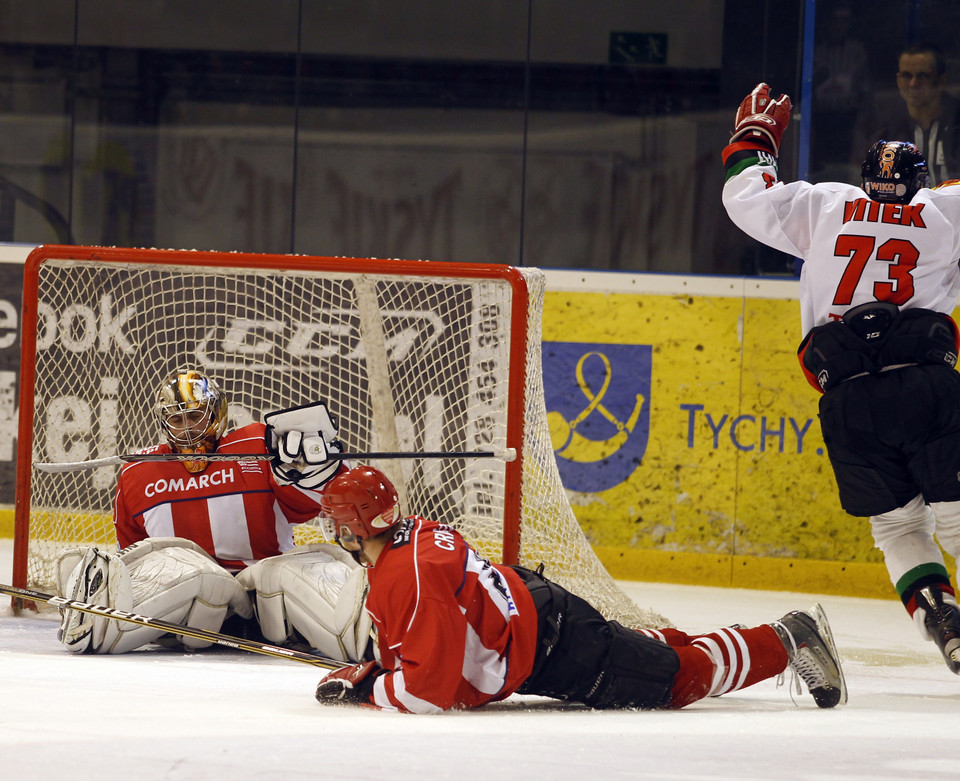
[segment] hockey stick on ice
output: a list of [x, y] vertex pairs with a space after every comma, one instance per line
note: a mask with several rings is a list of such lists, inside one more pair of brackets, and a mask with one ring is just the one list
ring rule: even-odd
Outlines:
[[337, 669], [348, 665], [344, 662], [303, 652], [205, 630], [188, 627], [138, 614], [47, 594], [29, 589], [0, 584], [0, 593], [9, 595], [15, 598], [39, 602], [44, 602], [59, 608], [67, 608], [153, 628], [181, 636], [186, 636], [239, 650], [300, 662], [327, 669]]
[[[85, 470], [134, 462], [199, 460], [218, 461], [271, 460], [273, 456], [267, 453], [131, 453], [89, 460], [72, 462], [37, 462], [33, 464], [38, 470], [51, 473]], [[369, 460], [451, 458], [493, 458], [512, 462], [516, 457], [516, 449], [510, 448], [494, 451], [408, 452], [329, 453], [328, 457], [332, 460], [353, 460], [364, 461]]]

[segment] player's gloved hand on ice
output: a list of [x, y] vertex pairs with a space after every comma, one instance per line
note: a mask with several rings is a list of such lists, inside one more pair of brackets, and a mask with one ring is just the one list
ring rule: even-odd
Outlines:
[[778, 156], [781, 138], [789, 123], [792, 106], [789, 96], [785, 94], [774, 101], [770, 95], [770, 87], [765, 83], [760, 83], [754, 89], [742, 102], [737, 111], [734, 132], [729, 143], [747, 141], [752, 142]]
[[376, 677], [384, 671], [374, 660], [363, 663], [345, 667], [335, 670], [322, 679], [316, 688], [316, 699], [322, 703], [348, 702], [355, 703], [369, 703], [372, 694]]
[[337, 439], [338, 427], [323, 401], [311, 404], [268, 413], [263, 420], [266, 424], [265, 443], [268, 451], [273, 457], [270, 463], [275, 479], [282, 485], [295, 484], [302, 488], [317, 490], [337, 474], [342, 461], [330, 458], [330, 454], [343, 453], [342, 445]]

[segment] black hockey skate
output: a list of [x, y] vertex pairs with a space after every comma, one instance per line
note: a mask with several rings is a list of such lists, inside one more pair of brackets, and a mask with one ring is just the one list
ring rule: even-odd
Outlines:
[[807, 611], [792, 611], [778, 621], [771, 624], [787, 651], [790, 666], [806, 684], [818, 707], [831, 708], [847, 702], [847, 691], [840, 660], [826, 616], [818, 603]]
[[948, 667], [954, 674], [960, 674], [960, 610], [954, 605], [945, 602], [942, 591], [934, 586], [928, 586], [918, 590], [915, 596], [917, 606], [925, 611], [924, 622], [926, 628], [941, 651]]

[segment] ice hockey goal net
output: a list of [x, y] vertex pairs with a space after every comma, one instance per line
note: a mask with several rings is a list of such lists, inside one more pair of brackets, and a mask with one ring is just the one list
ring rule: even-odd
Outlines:
[[74, 462], [131, 452], [159, 441], [159, 432], [151, 410], [161, 377], [177, 367], [199, 367], [216, 378], [229, 396], [231, 428], [261, 419], [264, 412], [324, 399], [340, 423], [340, 436], [348, 452], [417, 451], [517, 451], [515, 461], [484, 458], [395, 460], [376, 463], [397, 483], [408, 510], [455, 525], [483, 554], [495, 560], [534, 566], [544, 562], [546, 574], [592, 601], [606, 616], [646, 627], [666, 620], [633, 604], [603, 569], [576, 522], [560, 482], [547, 428], [540, 359], [541, 319], [544, 279], [540, 271], [506, 266], [185, 251], [51, 246], [36, 248], [25, 267], [14, 567], [15, 585], [54, 589], [54, 563], [62, 548], [90, 544], [115, 548], [111, 509], [117, 466], [53, 473], [35, 468], [40, 462]]

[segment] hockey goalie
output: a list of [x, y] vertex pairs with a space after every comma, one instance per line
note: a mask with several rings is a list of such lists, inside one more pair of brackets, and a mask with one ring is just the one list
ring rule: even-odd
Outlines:
[[[120, 471], [114, 505], [114, 521], [120, 552], [75, 548], [64, 551], [57, 561], [57, 586], [62, 597], [151, 616], [186, 627], [218, 632], [228, 619], [241, 635], [259, 631], [268, 642], [309, 646], [328, 658], [350, 662], [370, 658], [371, 620], [364, 609], [367, 582], [364, 569], [337, 545], [294, 546], [293, 528], [318, 516], [324, 486], [349, 465], [329, 456], [342, 451], [335, 422], [322, 402], [267, 414], [264, 423], [254, 423], [227, 433], [228, 398], [213, 378], [198, 370], [177, 370], [163, 380], [154, 410], [166, 442], [143, 451], [185, 455], [181, 460], [130, 463]], [[65, 608], [57, 635], [64, 647], [75, 653], [125, 653], [150, 643], [198, 649], [211, 643]], [[264, 453], [270, 460], [204, 460], [203, 454], [218, 453]]]

